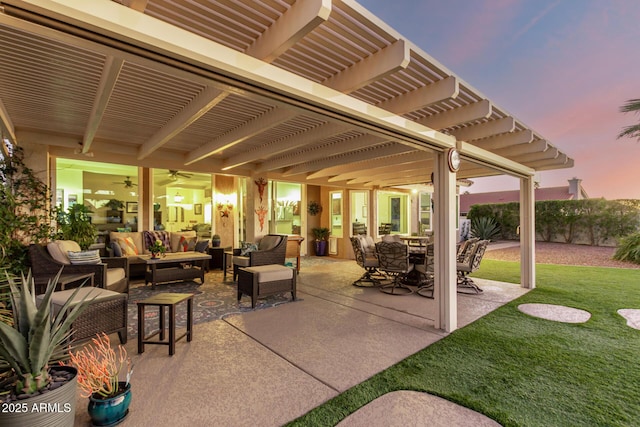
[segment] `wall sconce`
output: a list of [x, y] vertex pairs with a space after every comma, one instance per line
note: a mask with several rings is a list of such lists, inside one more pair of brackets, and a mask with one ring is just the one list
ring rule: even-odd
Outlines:
[[184, 200], [184, 196], [180, 195], [178, 191], [173, 198], [173, 199], [175, 203], [180, 203]]

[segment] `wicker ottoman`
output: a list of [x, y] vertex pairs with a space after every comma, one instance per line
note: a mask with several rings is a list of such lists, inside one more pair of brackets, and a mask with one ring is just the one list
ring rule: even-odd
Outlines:
[[[70, 309], [83, 299], [87, 294], [91, 293], [87, 300], [91, 300], [82, 313], [73, 323], [71, 327], [73, 342], [80, 342], [88, 340], [103, 332], [107, 334], [118, 333], [121, 344], [127, 343], [127, 294], [120, 293], [96, 287], [82, 287], [78, 292], [69, 308]], [[52, 311], [57, 314], [76, 289], [62, 291], [54, 292], [52, 298]], [[43, 298], [39, 295], [38, 299]]]
[[269, 295], [286, 292], [291, 292], [292, 296], [292, 300], [296, 300], [296, 278], [295, 269], [281, 265], [272, 264], [268, 265], [240, 268], [238, 271], [238, 303], [244, 293], [252, 298], [252, 308], [255, 308], [256, 300]]

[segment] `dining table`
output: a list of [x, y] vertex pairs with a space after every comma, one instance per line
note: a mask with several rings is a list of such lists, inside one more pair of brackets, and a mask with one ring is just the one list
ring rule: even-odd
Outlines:
[[[415, 286], [420, 285], [423, 280], [423, 276], [415, 267], [416, 265], [425, 263], [425, 258], [429, 252], [433, 252], [433, 244], [431, 236], [401, 236], [399, 238], [409, 246], [409, 262], [414, 265], [414, 267], [407, 275], [405, 279], [406, 284]], [[429, 250], [429, 246], [431, 246], [431, 251]]]

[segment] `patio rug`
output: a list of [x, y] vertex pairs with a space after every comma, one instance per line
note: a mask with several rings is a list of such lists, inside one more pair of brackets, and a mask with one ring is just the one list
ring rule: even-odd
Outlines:
[[[233, 315], [273, 307], [284, 303], [291, 302], [291, 293], [278, 294], [257, 300], [255, 309], [251, 309], [251, 298], [244, 294], [239, 305], [237, 301], [237, 284], [229, 280], [223, 283], [223, 273], [219, 271], [211, 271], [205, 275], [205, 283], [201, 285], [199, 280], [157, 285], [155, 290], [151, 290], [151, 285], [145, 285], [143, 280], [134, 280], [131, 284], [128, 305], [128, 339], [135, 339], [137, 335], [137, 325], [138, 319], [137, 302], [159, 293], [195, 293], [193, 308], [193, 318], [194, 324], [202, 323], [224, 318]], [[145, 311], [145, 327], [147, 335], [158, 329], [158, 309], [154, 307], [147, 307]], [[186, 303], [181, 303], [176, 308], [176, 322], [177, 328], [186, 328]], [[301, 300], [298, 295], [297, 300]]]

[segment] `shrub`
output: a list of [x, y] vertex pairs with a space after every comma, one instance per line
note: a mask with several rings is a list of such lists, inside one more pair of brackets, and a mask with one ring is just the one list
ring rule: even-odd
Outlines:
[[640, 264], [640, 232], [635, 233], [625, 237], [620, 240], [620, 243], [613, 257], [615, 260], [634, 262], [632, 263]]
[[500, 234], [500, 228], [497, 223], [495, 219], [490, 217], [480, 217], [472, 219], [471, 231], [471, 235], [478, 238], [482, 240], [490, 240], [494, 238]]

